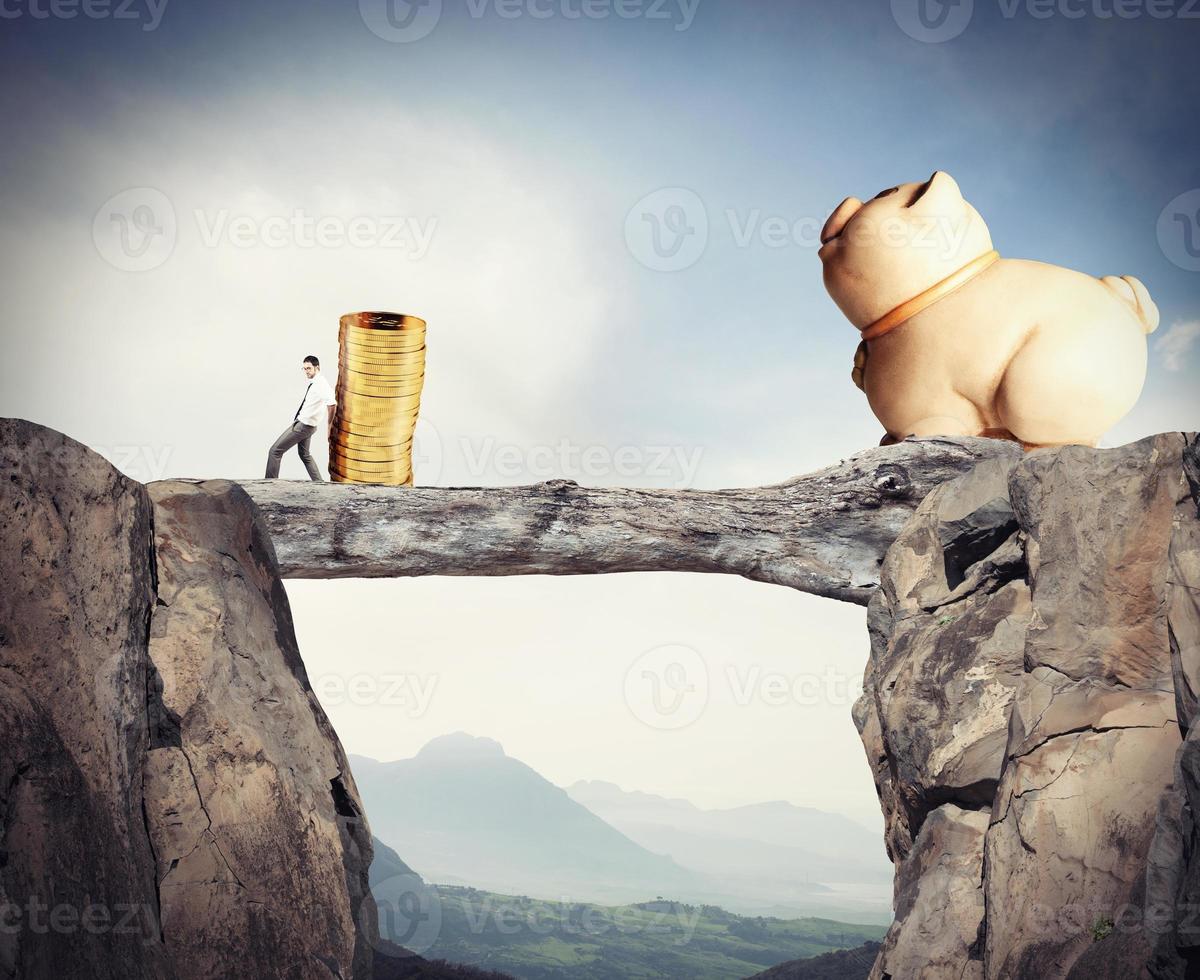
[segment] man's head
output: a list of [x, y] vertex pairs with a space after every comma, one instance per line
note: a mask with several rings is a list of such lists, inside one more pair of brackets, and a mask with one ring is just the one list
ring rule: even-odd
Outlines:
[[319, 372], [320, 368], [319, 359], [314, 355], [308, 355], [303, 359], [302, 366], [305, 374], [307, 378], [311, 379]]

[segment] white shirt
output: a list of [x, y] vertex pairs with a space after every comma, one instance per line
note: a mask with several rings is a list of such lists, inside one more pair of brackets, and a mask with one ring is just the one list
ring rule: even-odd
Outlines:
[[318, 372], [311, 381], [311, 385], [308, 389], [296, 421], [314, 426], [319, 430], [325, 429], [327, 414], [324, 407], [335, 405], [336, 401], [332, 388], [324, 377], [322, 373]]

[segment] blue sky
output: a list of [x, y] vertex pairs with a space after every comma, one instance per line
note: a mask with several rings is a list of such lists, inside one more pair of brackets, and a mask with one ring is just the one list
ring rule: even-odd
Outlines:
[[[0, 412], [49, 424], [101, 450], [133, 476], [254, 476], [302, 390], [298, 359], [311, 351], [336, 366], [336, 317], [355, 309], [388, 308], [427, 317], [430, 343], [419, 484], [515, 484], [562, 475], [586, 483], [712, 487], [773, 483], [875, 444], [881, 430], [847, 376], [857, 338], [822, 289], [814, 232], [837, 202], [947, 169], [987, 220], [1000, 253], [1143, 279], [1162, 311], [1143, 401], [1105, 440], [1112, 446], [1164, 429], [1200, 427], [1200, 282], [1168, 206], [1200, 226], [1199, 9], [1111, 0], [995, 0], [927, 8], [926, 19], [970, 17], [951, 40], [911, 37], [916, 2], [716, 2], [650, 4], [571, 0], [444, 0], [432, 31], [408, 42], [378, 36], [383, 3], [169, 1], [160, 9], [133, 2], [135, 18], [38, 16], [49, 0], [5, 0], [0, 28], [2, 318], [7, 367]], [[699, 647], [717, 680], [730, 664], [861, 674], [867, 644], [859, 610], [759, 586], [684, 576], [613, 576], [568, 582], [290, 583], [302, 645], [314, 675], [344, 673], [348, 656], [376, 675], [401, 663], [443, 680], [444, 695], [420, 718], [356, 704], [329, 708], [351, 751], [386, 759], [409, 754], [430, 737], [460, 727], [500, 739], [509, 751], [562, 782], [595, 777], [717, 805], [781, 797], [878, 819], [870, 778], [845, 704], [773, 706], [727, 698], [685, 731], [648, 731], [620, 705], [622, 672], [646, 649], [677, 642]], [[662, 188], [708, 223], [707, 247], [673, 272], [648, 267], [637, 207]], [[165, 202], [173, 216], [172, 249], [152, 268], [132, 272], [101, 225], [130, 202]], [[290, 227], [297, 214], [334, 224], [372, 218], [367, 245], [314, 245]], [[404, 232], [406, 247], [384, 244], [383, 218]], [[591, 446], [600, 463], [583, 473], [572, 460]], [[641, 462], [622, 469], [612, 461], [623, 446]], [[595, 609], [629, 609], [619, 628]], [[367, 625], [346, 640], [347, 609]], [[464, 606], [478, 611], [469, 624], [447, 625]], [[263, 229], [282, 218], [289, 225], [269, 244]], [[397, 596], [411, 622], [394, 629]], [[244, 218], [249, 237], [240, 244], [230, 227]], [[554, 602], [553, 630], [536, 611]], [[303, 475], [293, 456], [283, 475]]]

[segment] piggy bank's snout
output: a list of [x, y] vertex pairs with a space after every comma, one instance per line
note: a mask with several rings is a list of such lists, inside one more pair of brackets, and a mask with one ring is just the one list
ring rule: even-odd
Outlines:
[[837, 206], [823, 226], [820, 237], [821, 243], [823, 247], [839, 236], [849, 221], [863, 206], [863, 202], [856, 197], [848, 197]]

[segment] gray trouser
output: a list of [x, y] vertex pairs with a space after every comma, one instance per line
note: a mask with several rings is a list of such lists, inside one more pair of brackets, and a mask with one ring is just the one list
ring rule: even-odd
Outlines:
[[285, 452], [294, 446], [298, 447], [298, 453], [312, 481], [322, 481], [319, 470], [309, 450], [311, 438], [317, 427], [295, 421], [279, 437], [270, 449], [267, 462], [265, 477], [269, 479], [278, 478], [281, 460]]

